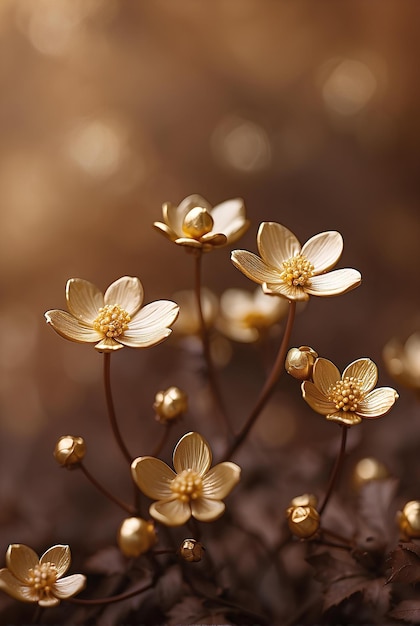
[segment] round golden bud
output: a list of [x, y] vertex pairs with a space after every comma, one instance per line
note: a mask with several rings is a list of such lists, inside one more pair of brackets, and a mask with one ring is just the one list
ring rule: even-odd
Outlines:
[[290, 531], [296, 536], [303, 539], [309, 539], [317, 533], [320, 525], [320, 516], [316, 509], [317, 500], [315, 496], [311, 494], [304, 494], [293, 499], [290, 504], [286, 512], [288, 524]]
[[368, 482], [383, 479], [389, 476], [388, 470], [384, 464], [378, 460], [372, 457], [367, 457], [358, 461], [354, 469], [353, 476], [353, 480], [356, 487], [360, 487]]
[[407, 502], [402, 511], [397, 512], [397, 521], [400, 529], [404, 536], [408, 538], [420, 538], [420, 501], [415, 500]]
[[187, 562], [199, 562], [204, 555], [205, 549], [202, 544], [193, 539], [185, 539], [181, 545], [179, 551], [180, 556]]
[[117, 536], [117, 543], [122, 553], [127, 557], [137, 557], [146, 552], [156, 544], [157, 536], [153, 522], [137, 517], [132, 517], [124, 519], [119, 528]]
[[295, 378], [302, 381], [309, 380], [312, 378], [312, 372], [315, 361], [318, 357], [318, 355], [310, 346], [302, 346], [298, 348], [291, 348], [288, 352], [285, 362], [285, 368], [288, 373]]
[[86, 453], [86, 446], [83, 438], [69, 435], [63, 436], [57, 441], [54, 451], [54, 456], [57, 462], [61, 465], [67, 467], [75, 466], [82, 461]]
[[163, 391], [159, 391], [156, 395], [153, 407], [156, 412], [156, 418], [160, 421], [165, 423], [179, 417], [186, 412], [188, 405], [188, 397], [186, 393], [177, 387], [173, 386]]
[[186, 235], [192, 238], [199, 238], [208, 233], [212, 230], [214, 223], [213, 219], [209, 212], [205, 208], [199, 207], [193, 207], [186, 215], [183, 221], [182, 228]]

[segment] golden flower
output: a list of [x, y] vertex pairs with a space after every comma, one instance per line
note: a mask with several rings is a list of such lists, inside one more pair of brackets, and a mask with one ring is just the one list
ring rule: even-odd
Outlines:
[[302, 246], [294, 234], [284, 226], [273, 222], [263, 222], [259, 228], [257, 236], [257, 247], [262, 258], [246, 250], [234, 250], [231, 256], [233, 264], [250, 279], [262, 285], [265, 293], [283, 296], [289, 300], [301, 301], [308, 300], [310, 295], [321, 296], [332, 296], [344, 293], [358, 286], [362, 280], [359, 271], [347, 268], [329, 272], [341, 255], [343, 247], [342, 235], [335, 231], [327, 231], [314, 236]]
[[369, 482], [386, 478], [389, 476], [389, 472], [385, 465], [382, 462], [375, 458], [367, 457], [359, 460], [354, 468], [353, 479], [356, 487], [360, 487]]
[[202, 560], [205, 550], [202, 544], [197, 541], [193, 539], [185, 539], [180, 546], [179, 553], [183, 560], [190, 562], [198, 562]]
[[158, 344], [171, 333], [170, 327], [176, 319], [179, 309], [176, 303], [164, 300], [156, 301], [142, 307], [144, 291], [139, 278], [125, 276], [112, 283], [103, 295], [95, 285], [85, 280], [76, 278], [67, 281], [66, 290], [67, 305], [70, 312], [59, 310], [51, 310], [45, 313], [46, 320], [58, 334], [69, 340], [81, 343], [96, 343], [95, 348], [101, 352], [111, 352], [126, 346], [137, 348], [143, 348]]
[[83, 438], [69, 435], [60, 437], [54, 449], [54, 457], [60, 465], [68, 467], [76, 465], [82, 461], [86, 452], [86, 446]]
[[228, 289], [222, 295], [220, 301], [220, 315], [216, 323], [218, 330], [234, 341], [245, 342], [256, 342], [264, 332], [287, 315], [288, 309], [288, 304], [286, 300], [272, 297], [263, 293], [258, 287], [253, 293], [239, 289]]
[[[176, 292], [173, 296], [178, 303], [180, 308], [179, 315], [174, 325], [173, 329], [174, 335], [176, 335], [190, 338], [191, 336], [200, 335], [201, 327], [197, 304], [196, 295], [193, 290], [183, 290]], [[202, 310], [206, 328], [212, 328], [218, 311], [218, 300], [215, 294], [207, 288], [201, 288], [201, 300]]]
[[169, 202], [163, 204], [163, 222], [155, 222], [154, 227], [172, 241], [180, 245], [201, 250], [205, 252], [209, 251], [216, 247], [227, 245], [237, 240], [249, 227], [249, 222], [246, 218], [245, 207], [242, 199], [232, 199], [213, 207], [200, 195], [194, 194], [184, 199], [177, 207]]
[[226, 509], [222, 499], [226, 497], [240, 479], [240, 468], [232, 462], [223, 462], [210, 469], [212, 458], [210, 447], [204, 438], [196, 432], [190, 432], [183, 436], [176, 446], [173, 455], [174, 472], [166, 463], [153, 457], [140, 457], [134, 460], [131, 467], [134, 480], [142, 492], [147, 496], [157, 501], [150, 506], [149, 513], [155, 519], [169, 526], [178, 526], [187, 522], [191, 516], [200, 521], [212, 521], [220, 517]]
[[176, 386], [172, 386], [164, 391], [159, 391], [156, 395], [153, 407], [156, 412], [156, 418], [161, 422], [165, 423], [176, 419], [186, 412], [188, 407], [188, 398], [187, 394]]
[[337, 367], [329, 360], [322, 358], [317, 358], [313, 368], [313, 382], [305, 380], [302, 384], [303, 397], [313, 410], [325, 416], [329, 420], [335, 421], [350, 426], [360, 423], [362, 418], [373, 419], [383, 416], [391, 409], [398, 397], [397, 391], [388, 387], [374, 389], [378, 376], [377, 368], [374, 362], [367, 358], [361, 358], [348, 365], [341, 376]]
[[156, 531], [153, 522], [137, 517], [131, 517], [123, 520], [118, 530], [117, 539], [118, 544], [121, 551], [125, 556], [135, 558], [146, 552], [155, 545], [157, 540]]
[[405, 538], [420, 538], [420, 501], [414, 500], [406, 503], [402, 511], [397, 512], [397, 522], [402, 533]]
[[295, 378], [302, 381], [311, 379], [312, 376], [313, 366], [318, 355], [310, 346], [302, 346], [298, 348], [291, 348], [288, 352], [285, 362], [285, 368], [288, 373]]
[[299, 538], [308, 539], [314, 536], [318, 531], [320, 524], [320, 517], [318, 511], [316, 510], [317, 500], [313, 494], [304, 494], [293, 499], [286, 511], [286, 515], [290, 531]]
[[420, 332], [414, 332], [403, 345], [398, 339], [393, 339], [386, 344], [383, 351], [383, 358], [387, 369], [389, 373], [395, 380], [408, 388], [419, 391], [420, 389]]
[[86, 578], [83, 574], [75, 574], [62, 578], [70, 566], [71, 561], [70, 548], [66, 545], [56, 545], [47, 550], [40, 559], [30, 547], [22, 544], [10, 544], [6, 554], [6, 568], [0, 569], [0, 588], [15, 599], [25, 602], [37, 602], [41, 607], [56, 606], [62, 600], [73, 596], [85, 588]]

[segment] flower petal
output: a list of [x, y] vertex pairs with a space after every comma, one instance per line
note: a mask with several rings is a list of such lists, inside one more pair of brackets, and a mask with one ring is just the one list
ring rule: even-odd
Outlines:
[[309, 296], [303, 288], [295, 286], [290, 286], [284, 282], [272, 283], [267, 282], [262, 285], [263, 291], [266, 295], [276, 295], [281, 296], [285, 298], [290, 301], [305, 301], [309, 300]]
[[307, 241], [304, 245], [301, 253], [307, 260], [311, 262], [315, 269], [315, 274], [319, 274], [327, 271], [333, 267], [338, 261], [342, 253], [343, 247], [343, 239], [340, 233], [336, 231], [327, 231], [314, 236]]
[[39, 556], [29, 547], [22, 544], [10, 544], [6, 553], [6, 564], [11, 573], [20, 581], [24, 583], [29, 583], [29, 578], [28, 573], [31, 568], [33, 568], [39, 564]]
[[337, 367], [332, 362], [327, 359], [321, 358], [316, 359], [314, 366], [312, 378], [314, 383], [323, 394], [327, 396], [331, 386], [341, 380], [341, 374]]
[[191, 509], [189, 503], [181, 501], [177, 498], [174, 499], [156, 502], [151, 505], [149, 509], [149, 514], [158, 521], [168, 526], [177, 526], [185, 524], [191, 518]]
[[383, 387], [371, 391], [358, 406], [357, 410], [357, 414], [364, 418], [371, 419], [379, 417], [388, 413], [398, 398], [399, 397], [397, 393], [394, 389], [387, 387]]
[[95, 345], [95, 349], [99, 352], [104, 353], [110, 353], [123, 348], [123, 344], [110, 337], [106, 337]]
[[159, 343], [169, 335], [171, 331], [168, 327], [172, 325], [178, 316], [179, 311], [179, 307], [175, 302], [164, 300], [159, 300], [151, 303], [142, 308], [133, 318], [129, 324], [129, 328], [118, 339], [122, 344], [134, 347], [145, 347]]
[[69, 311], [79, 320], [91, 325], [98, 314], [99, 309], [104, 306], [104, 298], [102, 293], [95, 284], [83, 279], [75, 278], [67, 281], [66, 290], [66, 298]]
[[201, 207], [206, 209], [211, 213], [211, 204], [198, 194], [193, 194], [186, 197], [177, 207], [170, 203], [165, 203], [163, 206], [163, 214], [164, 220], [170, 228], [172, 228], [178, 236], [183, 237], [185, 234], [182, 227], [185, 217], [190, 210], [196, 207]]
[[337, 422], [335, 423], [343, 424], [347, 426], [353, 426], [358, 424], [362, 421], [356, 412], [350, 412], [338, 411], [340, 412], [333, 413], [326, 416], [326, 420]]
[[57, 606], [60, 602], [60, 600], [54, 596], [50, 594], [48, 594], [38, 601], [39, 606], [46, 607], [50, 607]]
[[175, 241], [178, 235], [170, 228], [165, 224], [161, 222], [154, 222], [153, 226], [156, 230], [160, 232], [172, 241]]
[[313, 276], [310, 280], [310, 285], [305, 287], [306, 292], [311, 295], [322, 296], [332, 296], [345, 293], [359, 286], [361, 282], [361, 276], [358, 271], [350, 268], [345, 268], [343, 269], [337, 270], [317, 276]]
[[314, 411], [325, 416], [332, 413], [336, 410], [334, 403], [328, 400], [324, 394], [310, 381], [304, 381], [301, 386], [303, 398], [309, 405]]
[[132, 463], [131, 467], [133, 479], [141, 491], [147, 496], [153, 499], [162, 500], [173, 497], [173, 493], [170, 488], [171, 482], [176, 476], [172, 469], [165, 463], [159, 459], [149, 456], [136, 458]]
[[111, 284], [106, 291], [104, 297], [104, 303], [112, 305], [117, 304], [121, 306], [131, 317], [140, 309], [143, 300], [144, 293], [142, 285], [139, 279], [135, 277], [124, 276]]
[[22, 584], [7, 568], [0, 569], [0, 589], [15, 599], [24, 602], [38, 602], [38, 594], [32, 586], [27, 586]]
[[251, 280], [260, 284], [265, 283], [278, 282], [280, 281], [279, 272], [277, 269], [268, 265], [259, 257], [253, 253], [243, 250], [236, 250], [231, 253], [232, 263], [246, 276]]
[[245, 212], [244, 201], [240, 198], [235, 198], [223, 202], [213, 207], [211, 211], [211, 215], [214, 223], [212, 231], [226, 234], [226, 230], [229, 229], [231, 224], [239, 218], [243, 222], [246, 216]]
[[363, 394], [366, 394], [374, 388], [377, 382], [378, 376], [378, 372], [376, 364], [371, 360], [367, 358], [362, 358], [353, 362], [348, 366], [346, 368], [343, 373], [343, 377], [353, 377], [360, 380]]
[[53, 590], [54, 597], [55, 596], [58, 598], [63, 599], [71, 597], [83, 590], [86, 584], [86, 577], [81, 574], [74, 574], [58, 580], [54, 585]]
[[205, 245], [204, 244], [197, 240], [192, 238], [180, 237], [175, 240], [175, 244], [190, 247], [197, 248], [201, 248]]
[[227, 239], [226, 235], [222, 233], [217, 233], [213, 231], [205, 234], [200, 237], [200, 241], [203, 245], [205, 244], [213, 246], [223, 246], [227, 244]]
[[202, 497], [198, 499], [191, 501], [191, 505], [192, 513], [193, 517], [200, 521], [207, 522], [213, 521], [219, 518], [223, 514], [225, 509], [225, 505], [222, 501], [218, 500], [209, 499]]
[[207, 472], [211, 465], [212, 459], [211, 449], [205, 439], [199, 434], [195, 432], [191, 432], [184, 435], [179, 441], [175, 448], [173, 455], [173, 463], [175, 470], [178, 474], [187, 469], [192, 469], [202, 476]]
[[281, 269], [283, 262], [300, 253], [301, 249], [301, 244], [293, 233], [283, 225], [273, 222], [263, 222], [259, 228], [257, 236], [257, 244], [260, 255], [266, 263], [277, 268]]
[[240, 480], [241, 468], [232, 462], [223, 462], [212, 468], [203, 478], [203, 488], [202, 493], [205, 498], [220, 500], [226, 497], [238, 482]]
[[45, 313], [46, 320], [58, 334], [67, 339], [73, 341], [80, 343], [93, 343], [103, 339], [103, 334], [95, 330], [91, 327], [81, 321], [79, 321], [71, 314], [65, 311], [57, 310], [50, 310]]
[[39, 561], [41, 563], [49, 562], [55, 565], [57, 569], [57, 574], [59, 578], [67, 571], [70, 566], [71, 562], [71, 554], [70, 549], [68, 545], [63, 545], [59, 544], [52, 547], [47, 550], [41, 557]]
[[119, 338], [120, 343], [128, 347], [137, 348], [145, 348], [154, 346], [160, 343], [170, 335], [172, 331], [169, 329], [164, 328], [151, 332], [147, 331], [139, 331], [128, 334], [126, 333]]

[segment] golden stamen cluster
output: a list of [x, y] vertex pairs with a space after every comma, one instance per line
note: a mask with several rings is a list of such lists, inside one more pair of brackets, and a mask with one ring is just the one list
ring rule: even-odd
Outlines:
[[328, 399], [333, 402], [337, 411], [352, 412], [356, 411], [359, 403], [363, 400], [362, 385], [362, 381], [353, 377], [344, 377], [343, 379], [338, 381], [329, 388], [328, 395]]
[[131, 319], [130, 315], [118, 304], [106, 305], [100, 308], [97, 316], [93, 321], [93, 328], [107, 337], [113, 338], [118, 337], [128, 330]]
[[285, 283], [291, 287], [302, 287], [310, 285], [310, 279], [314, 274], [314, 265], [302, 255], [298, 254], [282, 263], [282, 270], [280, 274], [280, 279]]
[[190, 502], [190, 500], [195, 500], [202, 495], [203, 482], [199, 474], [190, 468], [188, 468], [175, 477], [172, 481], [170, 487], [172, 492], [183, 502]]

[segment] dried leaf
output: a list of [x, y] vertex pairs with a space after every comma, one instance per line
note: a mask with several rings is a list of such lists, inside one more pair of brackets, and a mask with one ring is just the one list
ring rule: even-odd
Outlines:
[[391, 570], [391, 573], [387, 580], [388, 583], [393, 582], [397, 582], [411, 584], [420, 581], [420, 547], [413, 543], [403, 543], [390, 553], [387, 560], [387, 564]]
[[389, 614], [391, 617], [412, 623], [420, 623], [420, 600], [404, 600], [393, 609]]

